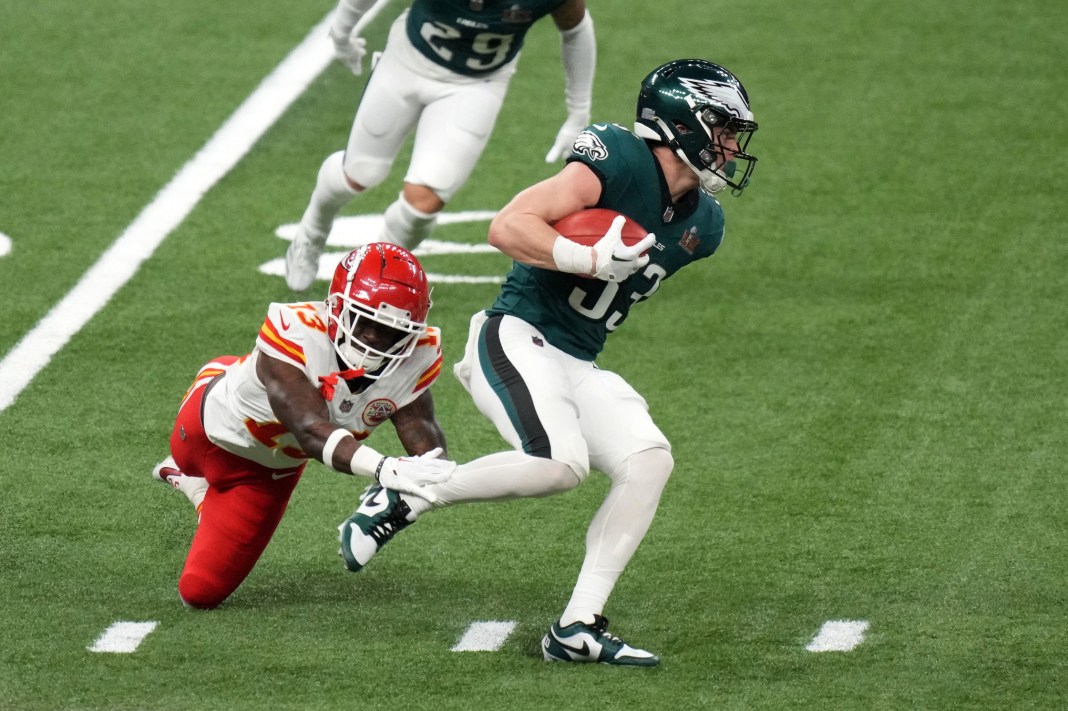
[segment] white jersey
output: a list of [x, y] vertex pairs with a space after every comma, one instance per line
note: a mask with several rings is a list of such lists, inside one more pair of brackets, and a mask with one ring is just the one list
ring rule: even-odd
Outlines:
[[203, 424], [206, 434], [213, 443], [234, 454], [274, 469], [297, 467], [309, 458], [273, 412], [265, 388], [255, 373], [258, 358], [274, 357], [300, 369], [326, 400], [331, 421], [340, 427], [350, 430], [356, 438], [362, 440], [397, 411], [417, 398], [436, 378], [441, 371], [442, 357], [439, 329], [431, 327], [408, 358], [388, 377], [372, 381], [362, 392], [353, 393], [345, 379], [357, 377], [358, 371], [339, 371], [333, 345], [327, 334], [328, 309], [324, 301], [299, 303], [271, 304], [253, 351], [225, 370], [225, 375], [204, 398]]

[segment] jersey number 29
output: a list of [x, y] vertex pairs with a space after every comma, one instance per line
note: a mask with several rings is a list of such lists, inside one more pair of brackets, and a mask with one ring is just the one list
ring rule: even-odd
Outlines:
[[[508, 56], [514, 37], [513, 35], [484, 32], [475, 36], [471, 43], [471, 50], [476, 54], [485, 58], [469, 57], [464, 64], [469, 70], [483, 72], [501, 65]], [[446, 62], [452, 63], [455, 52], [448, 47], [448, 43], [461, 39], [461, 33], [457, 28], [436, 22], [426, 22], [421, 26], [420, 34], [430, 47]]]

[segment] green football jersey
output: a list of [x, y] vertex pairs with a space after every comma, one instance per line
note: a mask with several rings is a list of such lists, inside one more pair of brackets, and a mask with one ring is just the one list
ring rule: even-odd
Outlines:
[[578, 138], [568, 161], [581, 161], [599, 175], [604, 189], [597, 207], [614, 210], [639, 223], [646, 231], [656, 233], [656, 244], [649, 250], [650, 262], [623, 282], [608, 282], [515, 263], [489, 313], [514, 315], [536, 326], [554, 346], [580, 359], [593, 360], [604, 346], [607, 335], [623, 322], [633, 305], [652, 296], [663, 281], [689, 263], [713, 255], [724, 237], [723, 209], [715, 198], [695, 189], [678, 204], [673, 204], [660, 166], [646, 142], [618, 125], [596, 124], [587, 128]]
[[407, 34], [413, 45], [430, 60], [458, 74], [470, 76], [478, 76], [494, 71], [513, 59], [521, 49], [526, 33], [535, 21], [557, 9], [566, 0], [414, 0], [407, 19]]

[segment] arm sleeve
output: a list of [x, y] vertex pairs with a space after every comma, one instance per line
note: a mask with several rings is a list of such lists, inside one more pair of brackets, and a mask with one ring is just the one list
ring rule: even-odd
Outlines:
[[331, 33], [336, 37], [348, 37], [351, 32], [363, 15], [378, 2], [385, 3], [389, 0], [339, 0], [331, 24]]
[[565, 72], [566, 84], [566, 105], [569, 113], [589, 112], [592, 98], [592, 88], [596, 62], [596, 43], [592, 18], [587, 10], [580, 22], [572, 28], [561, 32], [561, 57]]

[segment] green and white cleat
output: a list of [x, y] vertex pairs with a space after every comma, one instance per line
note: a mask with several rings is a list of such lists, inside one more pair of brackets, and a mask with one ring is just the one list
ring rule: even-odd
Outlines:
[[547, 661], [556, 661], [582, 663], [598, 663], [614, 665], [651, 667], [659, 664], [659, 657], [644, 650], [634, 648], [624, 642], [619, 638], [607, 632], [607, 618], [596, 614], [593, 626], [579, 621], [562, 628], [557, 620], [542, 640], [543, 657]]
[[398, 492], [374, 484], [365, 492], [357, 510], [339, 526], [341, 548], [340, 553], [348, 570], [358, 573], [368, 563], [375, 553], [398, 533], [417, 519]]

